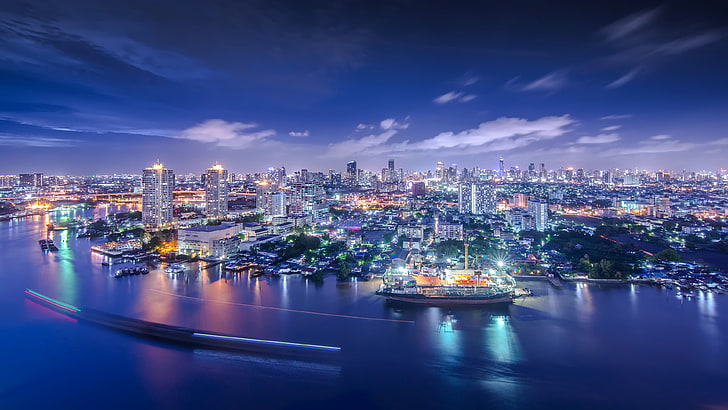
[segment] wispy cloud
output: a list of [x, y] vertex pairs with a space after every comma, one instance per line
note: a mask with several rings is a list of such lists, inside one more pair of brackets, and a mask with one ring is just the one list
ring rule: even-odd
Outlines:
[[617, 114], [615, 115], [607, 115], [600, 118], [602, 120], [616, 120], [627, 119], [633, 117], [633, 115], [631, 114]]
[[438, 104], [444, 104], [455, 101], [460, 102], [466, 102], [471, 101], [477, 97], [477, 95], [471, 94], [467, 94], [463, 92], [457, 91], [451, 91], [447, 93], [437, 97], [432, 101]]
[[568, 79], [566, 75], [563, 71], [554, 71], [534, 81], [520, 86], [520, 89], [524, 91], [555, 91], [564, 87], [568, 84]]
[[601, 134], [594, 136], [583, 136], [577, 139], [576, 143], [581, 144], [603, 144], [615, 142], [621, 139], [619, 135], [615, 133], [608, 134]]
[[615, 80], [606, 86], [606, 88], [613, 89], [621, 87], [632, 81], [641, 70], [642, 68], [638, 67], [631, 70]]
[[708, 45], [716, 42], [725, 36], [725, 31], [721, 29], [696, 29], [684, 23], [680, 26], [670, 25], [663, 23], [661, 18], [667, 9], [664, 6], [631, 14], [616, 21], [603, 28], [599, 32], [605, 43], [613, 48], [613, 52], [605, 59], [613, 64], [632, 67], [629, 71], [610, 83], [606, 88], [617, 88], [623, 86], [636, 78], [645, 66], [653, 68], [662, 64], [670, 58]]
[[493, 151], [505, 151], [529, 145], [535, 142], [554, 138], [565, 134], [570, 131], [569, 126], [576, 122], [568, 115], [544, 117], [534, 120], [529, 120], [521, 118], [505, 117], [482, 123], [476, 128], [455, 132], [450, 131], [437, 134], [436, 136], [417, 141], [406, 140], [401, 142], [392, 142], [392, 138], [397, 134], [397, 129], [383, 129], [382, 133], [369, 135], [358, 139], [351, 139], [329, 146], [328, 152], [330, 156], [347, 156], [354, 152], [373, 155], [419, 153], [431, 151], [439, 151], [444, 154], [459, 155]]
[[662, 9], [658, 7], [653, 9], [639, 12], [631, 14], [612, 23], [602, 29], [601, 32], [608, 41], [618, 41], [626, 38], [636, 33], [642, 29], [648, 26], [655, 21], [661, 12]]
[[374, 125], [361, 123], [356, 126], [356, 130], [360, 131], [363, 130], [370, 130], [375, 128]]
[[380, 122], [380, 128], [383, 130], [388, 130], [395, 129], [399, 130], [409, 128], [409, 123], [407, 122], [408, 118], [406, 118], [404, 122], [399, 122], [393, 118], [388, 118]]
[[600, 155], [606, 157], [612, 156], [650, 154], [658, 154], [674, 152], [681, 152], [690, 150], [698, 146], [698, 144], [692, 143], [686, 143], [673, 139], [655, 139], [652, 137], [648, 139], [641, 141], [636, 145], [629, 147], [611, 149], [601, 152]]
[[302, 131], [291, 131], [287, 134], [290, 136], [293, 137], [307, 137], [310, 135], [309, 130], [306, 130]]
[[187, 129], [181, 132], [177, 137], [178, 138], [214, 144], [218, 146], [240, 149], [248, 147], [254, 143], [265, 141], [269, 137], [275, 135], [275, 131], [270, 129], [255, 131], [258, 125], [254, 123], [228, 122], [221, 119], [211, 119]]
[[651, 140], [660, 141], [664, 140], [668, 140], [672, 138], [671, 135], [663, 134], [659, 135], [656, 135], [649, 138]]
[[621, 128], [621, 125], [614, 125], [610, 126], [604, 127], [600, 130], [606, 132], [614, 131]]
[[26, 136], [0, 135], [0, 146], [13, 146], [24, 147], [47, 148], [55, 148], [70, 147], [78, 145], [81, 141], [73, 139], [66, 139], [43, 137]]

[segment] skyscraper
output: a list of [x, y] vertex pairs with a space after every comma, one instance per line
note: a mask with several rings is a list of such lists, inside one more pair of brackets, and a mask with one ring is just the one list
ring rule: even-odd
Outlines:
[[142, 221], [144, 225], [154, 228], [161, 228], [173, 222], [173, 193], [175, 181], [175, 176], [173, 170], [165, 168], [162, 163], [156, 163], [150, 168], [143, 169], [142, 180]]
[[228, 194], [229, 192], [227, 171], [221, 165], [217, 164], [206, 170], [205, 175], [205, 190], [206, 216], [218, 217], [226, 214], [228, 210]]
[[357, 170], [357, 162], [352, 160], [347, 163], [347, 169], [346, 167], [347, 173], [347, 179], [351, 185], [358, 183], [357, 182], [358, 177]]
[[459, 208], [461, 213], [467, 213], [480, 215], [496, 212], [496, 193], [494, 184], [486, 182], [471, 182], [469, 183], [461, 183], [459, 187]]
[[534, 221], [534, 228], [538, 231], [543, 231], [546, 229], [548, 222], [548, 203], [542, 200], [528, 200], [528, 213], [533, 217]]
[[500, 157], [499, 160], [499, 174], [500, 178], [504, 178], [505, 176], [504, 160], [503, 157]]

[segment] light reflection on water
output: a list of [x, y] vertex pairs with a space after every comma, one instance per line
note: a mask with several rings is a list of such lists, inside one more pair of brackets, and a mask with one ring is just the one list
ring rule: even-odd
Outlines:
[[[220, 384], [214, 399], [223, 400], [221, 407], [234, 407], [245, 401], [254, 407], [265, 407], [272, 394], [284, 394], [291, 384], [309, 379], [324, 385], [329, 395], [345, 395], [354, 392], [406, 392], [421, 386], [417, 393], [406, 395], [406, 406], [447, 408], [450, 398], [483, 399], [495, 407], [523, 407], [525, 398], [549, 397], [551, 385], [564, 392], [578, 391], [581, 402], [566, 393], [560, 407], [585, 408], [595, 403], [614, 408], [637, 403], [676, 408], [694, 408], [696, 398], [721, 405], [722, 388], [716, 380], [728, 379], [725, 367], [728, 333], [725, 323], [727, 296], [698, 292], [693, 300], [676, 300], [672, 292], [645, 287], [594, 286], [589, 284], [565, 284], [564, 289], [552, 289], [547, 282], [528, 282], [537, 294], [499, 312], [486, 308], [452, 310], [433, 307], [389, 306], [373, 293], [379, 281], [338, 283], [331, 275], [319, 286], [296, 276], [249, 278], [249, 272], [229, 273], [220, 266], [204, 269], [193, 263], [182, 275], [167, 275], [161, 266], [147, 275], [113, 278], [116, 267], [101, 266], [103, 258], [89, 251], [89, 239], [77, 239], [68, 230], [53, 233], [60, 250], [57, 254], [43, 254], [36, 243], [45, 233], [45, 216], [0, 224], [0, 261], [12, 263], [13, 273], [3, 267], [0, 301], [6, 309], [3, 322], [25, 321], [6, 328], [9, 349], [0, 349], [5, 374], [58, 371], [53, 349], [77, 363], [99, 362], [130, 377], [119, 384], [97, 379], [90, 373], [72, 372], [76, 383], [104, 393], [127, 397], [125, 389], [144, 390], [149, 397], [130, 399], [135, 406], [150, 397], [161, 404], [176, 397], [181, 386], [200, 397], [209, 398], [210, 385]], [[343, 346], [341, 361], [334, 364], [278, 359], [180, 348], [61, 320], [40, 309], [30, 311], [20, 295], [27, 286], [72, 303], [147, 320], [244, 336]], [[247, 304], [412, 321], [416, 323], [387, 323], [251, 308]], [[602, 374], [610, 375], [609, 389], [619, 390], [620, 395], [608, 395], [593, 378]], [[54, 336], [54, 349], [31, 348], [35, 339]], [[301, 388], [291, 400], [320, 398], [320, 393]], [[34, 382], [13, 392], [18, 397], [31, 395], [38, 387]], [[669, 365], [674, 354], [682, 358], [679, 368]], [[244, 396], [236, 389], [241, 383], [252, 387]], [[93, 212], [98, 216], [118, 211], [109, 208]], [[200, 298], [219, 303], [180, 298], [169, 294]], [[73, 211], [62, 216], [84, 216], [90, 213]], [[690, 390], [694, 395], [672, 394]], [[650, 380], [650, 385], [640, 384], [639, 380]], [[658, 362], [660, 370], [649, 370]]]

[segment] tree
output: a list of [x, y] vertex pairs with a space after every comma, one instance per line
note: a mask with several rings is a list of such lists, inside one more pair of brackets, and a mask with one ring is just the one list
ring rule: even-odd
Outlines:
[[351, 266], [346, 261], [342, 261], [340, 262], [339, 263], [339, 268], [337, 272], [337, 278], [340, 280], [345, 280], [350, 276], [351, 272]]
[[680, 261], [680, 254], [675, 250], [671, 248], [667, 248], [659, 252], [654, 255], [654, 259], [657, 261]]
[[325, 276], [325, 274], [324, 270], [320, 269], [317, 269], [311, 276], [310, 278], [315, 281], [318, 282], [322, 282]]

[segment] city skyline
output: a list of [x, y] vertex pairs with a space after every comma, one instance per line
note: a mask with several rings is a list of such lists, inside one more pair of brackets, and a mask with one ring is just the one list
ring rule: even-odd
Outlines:
[[62, 175], [136, 173], [158, 158], [181, 174], [201, 171], [218, 162], [232, 172], [252, 172], [283, 165], [290, 169], [342, 170], [353, 159], [361, 169], [382, 170], [390, 159], [406, 170], [432, 170], [436, 162], [497, 170], [499, 157], [506, 157], [506, 167], [545, 163], [548, 168], [710, 170], [726, 169], [728, 86], [721, 79], [728, 66], [725, 16], [714, 12], [718, 3], [704, 2], [686, 4], [663, 2], [524, 5], [414, 3], [408, 1], [353, 3], [333, 7], [324, 3], [268, 2], [238, 4], [221, 2], [204, 7], [196, 3], [92, 5], [79, 0], [39, 6], [24, 2], [0, 4], [0, 164], [0, 173], [35, 172]]

